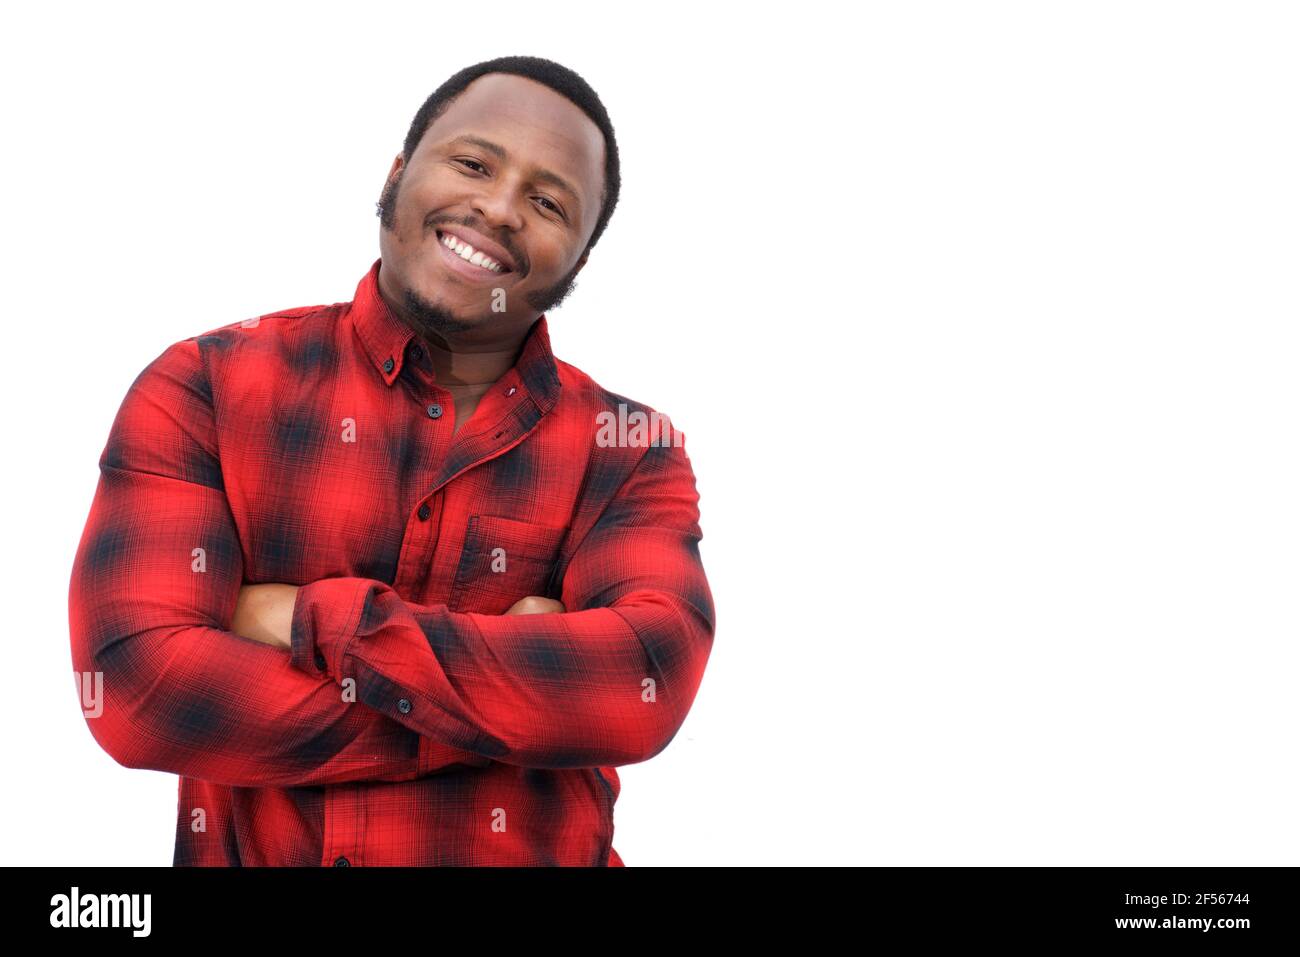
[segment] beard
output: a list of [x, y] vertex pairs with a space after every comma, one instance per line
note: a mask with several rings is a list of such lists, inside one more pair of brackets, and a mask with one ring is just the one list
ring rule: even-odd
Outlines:
[[[433, 333], [445, 341], [450, 342], [463, 339], [499, 319], [502, 314], [488, 310], [479, 315], [471, 317], [458, 316], [439, 304], [425, 298], [409, 286], [403, 291], [402, 302], [406, 315], [419, 331], [426, 334]], [[544, 313], [554, 308], [568, 296], [576, 285], [576, 268], [550, 287], [527, 294], [524, 298], [530, 307], [540, 313]]]
[[[462, 338], [498, 318], [501, 314], [490, 310], [473, 317], [459, 317], [444, 307], [421, 296], [415, 290], [408, 288], [403, 292], [403, 304], [409, 317], [420, 332], [433, 333], [447, 341]], [[581, 266], [576, 266], [551, 286], [525, 294], [524, 301], [530, 308], [540, 313], [556, 308], [567, 298], [576, 286], [576, 276]], [[396, 230], [396, 209], [400, 192], [400, 185], [405, 172], [405, 167], [395, 179], [386, 183], [380, 199], [381, 206], [380, 217], [382, 229], [390, 233]]]

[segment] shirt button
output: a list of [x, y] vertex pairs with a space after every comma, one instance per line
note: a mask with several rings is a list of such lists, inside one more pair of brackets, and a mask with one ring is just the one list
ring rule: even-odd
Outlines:
[[418, 345], [412, 346], [411, 353], [414, 359], [418, 359], [422, 357], [422, 348]]
[[350, 866], [349, 860], [344, 856], [339, 856], [334, 862], [334, 866], [339, 867], [343, 867]]
[[441, 405], [436, 403], [428, 406], [427, 409], [427, 414], [432, 418], [439, 418], [442, 414], [442, 409]]
[[394, 367], [394, 361], [391, 357], [386, 359], [383, 364], [383, 368], [386, 373], [391, 372]]
[[421, 505], [418, 511], [418, 516], [421, 521], [428, 520], [431, 511], [429, 505], [426, 503]]
[[408, 714], [412, 708], [411, 702], [407, 699], [403, 698], [398, 701], [397, 706], [399, 711], [404, 714]]
[[317, 651], [314, 656], [314, 662], [316, 667], [321, 670], [325, 670], [327, 666], [325, 658]]
[[516, 387], [511, 386], [506, 393], [507, 396], [512, 396], [516, 391]]

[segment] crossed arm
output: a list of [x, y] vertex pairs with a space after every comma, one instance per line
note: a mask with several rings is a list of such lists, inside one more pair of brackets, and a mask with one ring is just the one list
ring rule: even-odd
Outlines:
[[[715, 615], [696, 546], [699, 538], [693, 475], [680, 447], [649, 448], [570, 559], [558, 603], [527, 595], [503, 616], [451, 612], [446, 606], [409, 604], [382, 582], [357, 578], [327, 579], [302, 585], [244, 585], [242, 555], [217, 456], [211, 390], [195, 339], [172, 345], [140, 374], [124, 400], [101, 458], [99, 481], [73, 568], [68, 601], [74, 670], [103, 678], [101, 708], [84, 710], [93, 736], [119, 763], [245, 787], [291, 787], [365, 780], [406, 780], [464, 764], [483, 766], [494, 760], [534, 767], [616, 766], [650, 758], [669, 743], [693, 701], [711, 645]], [[192, 555], [205, 553], [207, 566], [197, 573]], [[355, 683], [356, 700], [348, 700], [340, 685]]]
[[[241, 588], [230, 630], [236, 634], [281, 649], [290, 650], [292, 646], [292, 621], [299, 586], [277, 583], [245, 584]], [[561, 602], [541, 596], [525, 596], [515, 603], [505, 614], [509, 615], [522, 614], [562, 613], [566, 610]]]

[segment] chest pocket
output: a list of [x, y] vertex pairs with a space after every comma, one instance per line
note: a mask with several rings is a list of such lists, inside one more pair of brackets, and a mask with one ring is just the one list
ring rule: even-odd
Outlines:
[[556, 597], [548, 594], [551, 576], [556, 566], [559, 547], [568, 528], [540, 525], [504, 517], [476, 515], [469, 519], [467, 534], [448, 605], [452, 611], [503, 615], [515, 602], [528, 595]]

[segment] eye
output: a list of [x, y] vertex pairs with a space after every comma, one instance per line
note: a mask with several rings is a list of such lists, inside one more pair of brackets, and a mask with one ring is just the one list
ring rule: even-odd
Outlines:
[[482, 164], [475, 160], [469, 159], [457, 159], [456, 162], [473, 167], [479, 167], [474, 172], [487, 172], [486, 168]]
[[547, 204], [546, 208], [565, 218], [563, 210], [546, 197], [537, 197], [539, 202]]

